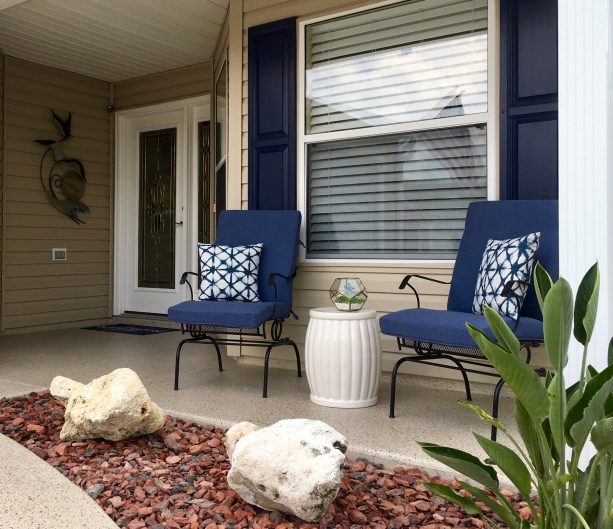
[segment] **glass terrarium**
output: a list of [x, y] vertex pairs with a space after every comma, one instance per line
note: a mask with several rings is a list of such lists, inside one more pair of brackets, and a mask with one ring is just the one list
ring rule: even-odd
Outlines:
[[342, 311], [358, 311], [363, 307], [367, 299], [367, 292], [365, 286], [359, 278], [336, 278], [333, 282], [329, 290], [330, 298], [337, 310]]

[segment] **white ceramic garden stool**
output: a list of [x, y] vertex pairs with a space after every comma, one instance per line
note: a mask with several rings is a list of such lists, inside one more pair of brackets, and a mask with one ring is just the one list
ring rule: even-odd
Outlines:
[[376, 405], [380, 377], [381, 361], [380, 339], [376, 324], [376, 312], [364, 310], [352, 312], [342, 312], [332, 308], [318, 308], [310, 310], [310, 318], [307, 330], [305, 349], [306, 371], [311, 392], [310, 399], [315, 404], [331, 407], [346, 408], [358, 408]]

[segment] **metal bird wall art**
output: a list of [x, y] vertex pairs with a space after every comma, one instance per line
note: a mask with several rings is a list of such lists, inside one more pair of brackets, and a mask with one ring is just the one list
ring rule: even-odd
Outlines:
[[51, 109], [51, 113], [54, 121], [57, 125], [61, 136], [60, 139], [52, 139], [34, 140], [46, 148], [40, 163], [40, 178], [41, 184], [51, 204], [59, 211], [78, 224], [85, 224], [78, 214], [87, 213], [91, 210], [81, 200], [85, 192], [86, 177], [83, 163], [77, 159], [65, 157], [63, 150], [64, 142], [71, 137], [71, 127], [72, 117], [70, 112], [65, 120], [63, 119]]

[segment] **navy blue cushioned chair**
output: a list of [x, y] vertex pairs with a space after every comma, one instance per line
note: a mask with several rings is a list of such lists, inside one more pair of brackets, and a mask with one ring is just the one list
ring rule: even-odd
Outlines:
[[[383, 334], [396, 337], [399, 349], [410, 349], [414, 354], [398, 359], [392, 371], [390, 407], [390, 417], [394, 418], [395, 408], [396, 380], [399, 367], [407, 361], [459, 370], [463, 376], [467, 399], [472, 400], [468, 372], [498, 377], [498, 381], [494, 391], [493, 416], [497, 418], [499, 397], [504, 381], [497, 375], [473, 341], [465, 325], [467, 321], [492, 336], [484, 316], [472, 313], [473, 297], [484, 250], [489, 239], [507, 239], [522, 236], [537, 231], [541, 233], [540, 242], [535, 258], [551, 275], [554, 280], [558, 277], [558, 203], [554, 200], [479, 201], [470, 204], [467, 214], [464, 233], [460, 243], [451, 283], [415, 274], [407, 275], [400, 284], [399, 289], [410, 288], [416, 297], [417, 307], [388, 314], [380, 318], [380, 327]], [[526, 352], [526, 361], [530, 362], [531, 348], [543, 342], [542, 316], [534, 290], [531, 286], [517, 320], [506, 319]], [[412, 278], [451, 285], [446, 311], [422, 308], [417, 290], [410, 282]], [[496, 431], [492, 427], [492, 439], [496, 438]]]
[[300, 353], [295, 342], [282, 336], [283, 321], [291, 315], [297, 318], [292, 309], [292, 281], [296, 272], [296, 262], [301, 216], [300, 212], [287, 210], [279, 211], [227, 211], [221, 212], [218, 223], [216, 244], [234, 246], [263, 243], [259, 267], [258, 284], [260, 302], [224, 301], [194, 301], [194, 289], [187, 278], [190, 274], [197, 277], [199, 289], [200, 275], [194, 272], [184, 272], [179, 284], [188, 284], [192, 301], [185, 301], [169, 308], [168, 320], [180, 323], [183, 333], [189, 333], [191, 337], [181, 341], [177, 347], [176, 356], [174, 389], [178, 390], [181, 348], [188, 343], [213, 344], [217, 354], [219, 371], [223, 371], [219, 344], [266, 347], [264, 371], [263, 397], [267, 398], [269, 356], [274, 347], [291, 346], [295, 352], [298, 376], [301, 377]]

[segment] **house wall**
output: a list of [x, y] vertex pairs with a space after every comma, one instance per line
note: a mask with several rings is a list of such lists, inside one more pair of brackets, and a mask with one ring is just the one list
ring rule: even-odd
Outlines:
[[2, 271], [3, 259], [3, 228], [3, 195], [4, 155], [4, 56], [1, 49], [0, 51], [0, 324], [2, 320], [2, 300], [3, 286], [2, 281], [3, 275]]
[[114, 83], [113, 88], [115, 109], [120, 110], [198, 96], [210, 93], [211, 89], [212, 69], [212, 62], [204, 62], [186, 67]]
[[[109, 83], [7, 56], [5, 66], [5, 161], [3, 246], [4, 262], [4, 277], [2, 307], [2, 331], [101, 319], [109, 316], [111, 193], [111, 173], [110, 120], [106, 108], [109, 103]], [[50, 107], [63, 116], [72, 111], [72, 138], [66, 142], [65, 155], [80, 159], [85, 167], [87, 182], [83, 202], [91, 208], [91, 213], [82, 215], [86, 224], [78, 225], [55, 209], [49, 202], [41, 187], [39, 166], [44, 149], [33, 140], [58, 138], [58, 132], [50, 114]], [[55, 247], [68, 248], [68, 261], [52, 262], [51, 249]]]
[[[295, 340], [303, 351], [309, 308], [330, 305], [328, 289], [336, 277], [360, 277], [366, 286], [369, 294], [366, 308], [375, 309], [380, 317], [389, 312], [416, 306], [414, 299], [408, 290], [399, 291], [398, 286], [405, 274], [425, 274], [446, 281], [450, 280], [453, 269], [453, 264], [421, 264], [417, 263], [377, 264], [321, 264], [303, 263], [299, 265], [297, 276], [294, 282], [294, 309], [299, 317], [298, 322], [290, 318], [286, 323], [287, 334]], [[230, 99], [230, 113], [240, 103], [242, 116], [241, 133], [242, 158], [240, 196], [235, 202], [247, 210], [248, 190], [248, 51], [248, 31], [250, 27], [293, 16], [309, 18], [342, 11], [363, 6], [372, 5], [375, 1], [347, 0], [312, 0], [308, 2], [297, 2], [289, 0], [243, 0], [242, 35], [242, 100]], [[418, 280], [413, 282], [420, 293], [422, 306], [435, 309], [445, 309], [447, 301], [448, 286]], [[382, 335], [383, 370], [389, 372], [400, 356], [395, 339]], [[403, 366], [402, 371], [423, 375], [458, 379], [460, 375], [455, 371], [425, 366], [415, 366], [409, 363]], [[263, 355], [261, 350], [243, 348], [243, 355], [258, 357]], [[291, 361], [291, 351], [284, 352], [280, 348], [273, 356]], [[536, 350], [534, 364], [541, 365], [544, 361], [544, 352]], [[479, 380], [491, 383], [491, 378], [483, 377]], [[230, 41], [230, 49], [236, 43]], [[235, 23], [230, 16], [230, 24]], [[473, 375], [474, 380], [480, 379]]]

